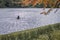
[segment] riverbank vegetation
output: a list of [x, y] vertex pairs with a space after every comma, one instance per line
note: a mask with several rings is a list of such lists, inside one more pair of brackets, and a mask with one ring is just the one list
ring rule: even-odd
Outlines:
[[57, 24], [54, 24], [43, 26], [36, 28], [23, 31], [11, 33], [9, 34], [0, 35], [0, 40], [60, 40], [60, 23], [55, 23]]
[[0, 8], [60, 8], [60, 0], [0, 0]]

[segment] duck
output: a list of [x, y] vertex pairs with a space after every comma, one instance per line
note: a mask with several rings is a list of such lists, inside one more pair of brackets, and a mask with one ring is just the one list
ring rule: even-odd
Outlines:
[[17, 19], [20, 19], [20, 16], [17, 16]]

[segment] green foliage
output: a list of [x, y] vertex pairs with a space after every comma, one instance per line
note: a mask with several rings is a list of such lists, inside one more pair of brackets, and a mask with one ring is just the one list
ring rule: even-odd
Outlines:
[[11, 34], [0, 35], [0, 40], [60, 40], [60, 23], [56, 23], [58, 24], [55, 24], [44, 26], [37, 28], [32, 29], [23, 31], [11, 33]]

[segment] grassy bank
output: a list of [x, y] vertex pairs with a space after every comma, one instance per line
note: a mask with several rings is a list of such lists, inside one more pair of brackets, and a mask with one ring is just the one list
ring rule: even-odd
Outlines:
[[60, 23], [56, 23], [56, 24], [49, 25], [36, 28], [28, 30], [17, 32], [12, 33], [10, 34], [0, 35], [0, 40], [60, 40]]

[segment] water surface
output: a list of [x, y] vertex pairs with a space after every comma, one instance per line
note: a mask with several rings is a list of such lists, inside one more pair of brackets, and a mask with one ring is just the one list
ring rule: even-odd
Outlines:
[[[16, 8], [9, 8], [11, 9], [5, 8], [7, 9], [0, 9], [0, 34], [4, 34], [18, 31], [29, 29], [38, 27], [50, 24], [59, 23], [60, 23], [60, 9], [55, 13], [54, 14], [55, 9], [50, 12], [50, 14], [46, 15], [40, 14], [43, 10], [42, 8], [37, 9], [39, 8], [26, 8], [28, 9], [24, 8], [25, 9], [19, 8], [14, 9]], [[19, 14], [20, 18], [19, 20], [16, 19]], [[48, 9], [45, 10], [46, 12]]]

